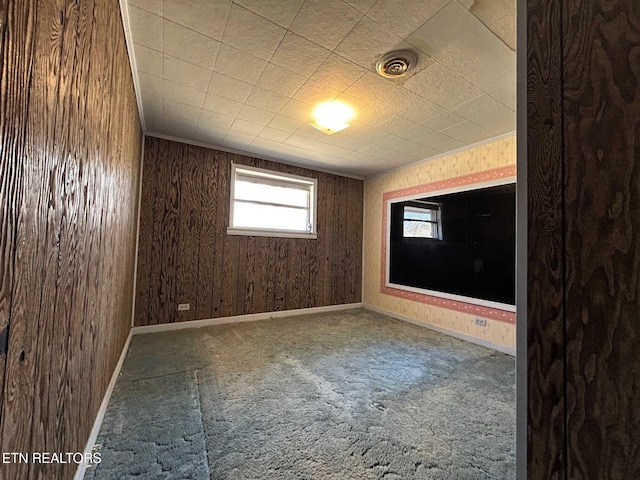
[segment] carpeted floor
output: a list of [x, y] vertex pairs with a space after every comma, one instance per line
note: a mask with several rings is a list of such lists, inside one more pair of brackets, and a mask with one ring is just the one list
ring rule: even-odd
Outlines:
[[515, 479], [515, 358], [366, 310], [362, 309], [135, 336], [108, 407], [97, 442], [103, 461], [88, 471], [84, 479], [336, 479]]

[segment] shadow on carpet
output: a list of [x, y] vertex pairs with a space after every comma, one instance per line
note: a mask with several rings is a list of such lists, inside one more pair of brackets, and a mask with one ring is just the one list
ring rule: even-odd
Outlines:
[[366, 310], [346, 311], [138, 336], [134, 337], [104, 419], [97, 443], [103, 461], [86, 472], [85, 479], [369, 479], [515, 479], [515, 360], [509, 356]]

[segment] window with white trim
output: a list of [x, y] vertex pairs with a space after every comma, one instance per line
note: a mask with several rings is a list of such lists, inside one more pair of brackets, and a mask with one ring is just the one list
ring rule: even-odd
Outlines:
[[237, 164], [232, 164], [229, 234], [244, 235], [278, 236], [316, 238], [316, 209], [317, 179], [266, 170]]
[[423, 238], [438, 239], [442, 240], [441, 205], [436, 203], [419, 202], [417, 205], [405, 205], [403, 208], [403, 237]]

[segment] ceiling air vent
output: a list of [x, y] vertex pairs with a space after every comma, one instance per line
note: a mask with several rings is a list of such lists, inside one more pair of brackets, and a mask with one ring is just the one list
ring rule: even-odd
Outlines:
[[396, 78], [405, 74], [417, 64], [417, 57], [412, 52], [405, 50], [399, 50], [390, 52], [382, 56], [376, 63], [376, 71], [382, 76], [390, 78]]

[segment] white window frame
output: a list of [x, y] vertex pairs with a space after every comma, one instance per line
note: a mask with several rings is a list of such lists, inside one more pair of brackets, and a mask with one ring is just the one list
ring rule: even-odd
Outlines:
[[[296, 238], [317, 239], [317, 179], [263, 169], [255, 167], [232, 163], [231, 170], [230, 188], [229, 219], [227, 234], [232, 235], [263, 236]], [[309, 188], [309, 200], [310, 204], [308, 208], [309, 222], [311, 226], [310, 231], [304, 231], [252, 227], [254, 228], [238, 227], [233, 226], [235, 195], [235, 184], [238, 172], [245, 176], [249, 176], [258, 179], [262, 178], [269, 181], [270, 184], [275, 183], [304, 185]]]
[[[443, 240], [442, 222], [442, 207], [439, 203], [428, 202], [420, 200], [414, 200], [415, 203], [420, 204], [420, 206], [412, 205], [407, 205], [403, 206], [403, 219], [402, 234], [403, 238], [412, 239], [422, 239]], [[404, 228], [404, 221], [414, 221], [432, 224], [432, 230], [436, 233], [432, 236], [415, 236], [405, 235]], [[432, 220], [417, 220], [407, 219], [405, 216], [405, 212], [407, 208], [412, 209], [433, 212], [435, 218]]]
[[505, 177], [499, 179], [476, 183], [477, 184], [459, 186], [438, 190], [388, 199], [386, 203], [386, 250], [385, 276], [384, 281], [386, 287], [388, 287], [409, 292], [432, 296], [450, 300], [512, 312], [516, 312], [516, 305], [507, 304], [455, 294], [451, 294], [433, 290], [411, 287], [399, 284], [391, 283], [390, 278], [390, 250], [391, 240], [390, 236], [391, 226], [391, 211], [392, 205], [399, 202], [420, 200], [421, 199], [454, 193], [516, 183], [516, 177]]

